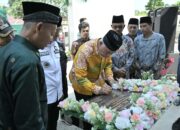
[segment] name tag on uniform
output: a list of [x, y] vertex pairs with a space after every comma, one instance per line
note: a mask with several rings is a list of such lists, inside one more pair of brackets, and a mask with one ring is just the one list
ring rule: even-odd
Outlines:
[[57, 46], [54, 46], [54, 52], [55, 54], [59, 53], [59, 50]]
[[42, 56], [40, 57], [50, 55], [48, 51], [43, 51], [45, 52], [40, 52], [40, 56]]

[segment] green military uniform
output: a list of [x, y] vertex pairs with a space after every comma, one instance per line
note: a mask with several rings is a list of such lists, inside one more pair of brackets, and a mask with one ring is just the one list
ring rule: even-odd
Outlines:
[[0, 48], [0, 60], [1, 58], [0, 67], [0, 130], [45, 130], [46, 126], [47, 116], [47, 104], [46, 89], [45, 85], [43, 68], [41, 66], [39, 56], [38, 49], [33, 46], [29, 41], [22, 37], [17, 35], [14, 40], [5, 46]]

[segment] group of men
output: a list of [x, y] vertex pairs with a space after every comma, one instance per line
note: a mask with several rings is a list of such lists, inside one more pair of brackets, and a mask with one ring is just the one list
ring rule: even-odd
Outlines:
[[[71, 50], [73, 57], [73, 65], [69, 77], [71, 82], [74, 89], [75, 95], [77, 100], [83, 99], [87, 100], [98, 94], [109, 94], [113, 85], [116, 85], [117, 80], [120, 78], [127, 78], [125, 79], [134, 78], [141, 78], [143, 72], [149, 71], [153, 74], [155, 79], [159, 79], [160, 77], [161, 66], [166, 55], [165, 39], [162, 34], [156, 33], [152, 31], [152, 22], [150, 16], [142, 17], [140, 19], [140, 26], [141, 32], [139, 29], [139, 20], [135, 18], [130, 18], [128, 25], [128, 29], [129, 33], [127, 35], [123, 35], [123, 31], [125, 27], [124, 16], [120, 15], [118, 16], [113, 16], [112, 19], [111, 31], [106, 34], [103, 38], [91, 39], [89, 37], [89, 25], [86, 21], [79, 24], [80, 39], [79, 39], [72, 43], [72, 50]], [[116, 36], [112, 37], [115, 35], [120, 36], [120, 46], [116, 49], [112, 47], [116, 41]], [[101, 45], [105, 45], [104, 46], [109, 49], [101, 49]], [[116, 34], [110, 34], [114, 32]]]
[[[58, 39], [62, 18], [60, 15], [60, 9], [52, 5], [36, 2], [22, 2], [24, 17], [23, 16], [24, 24], [20, 35], [14, 36], [12, 26], [3, 18], [1, 18], [0, 25], [0, 60], [1, 58], [0, 72], [0, 130], [56, 130], [59, 113], [59, 109], [57, 107], [58, 102], [68, 97], [67, 88], [66, 68], [67, 60], [64, 44]], [[69, 75], [70, 80], [77, 100], [83, 99], [88, 100], [96, 95], [107, 94], [111, 93], [113, 85], [115, 86], [119, 78], [141, 78], [142, 71], [151, 71], [154, 75], [156, 79], [160, 78], [161, 63], [162, 64], [166, 54], [165, 40], [162, 34], [152, 32], [152, 23], [151, 18], [147, 16], [140, 18], [140, 31], [139, 28], [139, 20], [135, 18], [131, 18], [128, 23], [128, 29], [129, 33], [125, 35], [122, 33], [125, 27], [124, 16], [120, 15], [118, 16], [113, 16], [112, 20], [111, 29], [102, 38], [90, 39], [89, 34], [90, 25], [85, 19], [80, 20], [79, 28], [80, 38], [72, 43], [71, 53], [73, 60], [73, 65]]]

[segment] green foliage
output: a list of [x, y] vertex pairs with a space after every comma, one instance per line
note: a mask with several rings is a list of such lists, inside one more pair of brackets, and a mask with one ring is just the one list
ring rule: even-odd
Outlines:
[[142, 71], [141, 74], [141, 79], [143, 80], [154, 79], [153, 73], [154, 72], [150, 71], [145, 72], [147, 71]]
[[150, 10], [154, 10], [165, 6], [164, 2], [162, 1], [164, 0], [149, 0], [149, 1], [145, 7], [147, 11], [148, 10], [149, 11]]
[[[21, 2], [24, 1], [30, 1], [41, 2], [51, 4], [56, 6], [60, 8], [61, 10], [61, 16], [66, 17], [67, 17], [68, 12], [67, 10], [69, 9], [67, 9], [70, 3], [70, 0], [10, 0], [8, 1], [10, 8], [8, 10], [8, 14], [12, 15], [17, 18], [22, 18], [22, 14], [23, 15]], [[82, 1], [86, 2], [88, 0], [82, 0]]]
[[[13, 0], [14, 2], [12, 4], [11, 8], [8, 8], [7, 13], [8, 11], [8, 14], [12, 15], [16, 18], [22, 18], [23, 15], [21, 2], [23, 1], [21, 0]], [[12, 0], [8, 0], [10, 1]]]
[[135, 16], [147, 16], [147, 11], [143, 11], [135, 10]]
[[138, 99], [141, 95], [138, 93], [132, 93], [130, 97], [130, 102], [134, 104], [135, 104]]
[[178, 1], [173, 5], [180, 6], [180, 1]]
[[[26, 0], [9, 0], [9, 5], [12, 7], [8, 9], [8, 14], [12, 15], [16, 18], [22, 18], [23, 14], [22, 10], [22, 6], [21, 2]], [[66, 17], [67, 15], [67, 7], [69, 3], [69, 0], [27, 0], [25, 1], [30, 1], [41, 2], [51, 4], [56, 6], [60, 8], [61, 10], [61, 16]]]
[[6, 8], [4, 7], [0, 7], [0, 16], [5, 17], [3, 18], [7, 18]]

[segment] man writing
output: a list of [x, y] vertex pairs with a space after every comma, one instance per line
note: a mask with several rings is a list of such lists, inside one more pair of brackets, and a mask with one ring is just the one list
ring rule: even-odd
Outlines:
[[121, 46], [122, 42], [121, 36], [120, 36], [115, 32], [111, 30], [102, 38], [96, 39], [94, 39], [89, 41], [82, 45], [79, 49], [74, 59], [74, 63], [72, 69], [70, 73], [70, 80], [74, 89], [75, 95], [77, 100], [78, 100], [82, 99], [87, 100], [91, 98], [95, 95], [104, 94], [109, 94], [111, 91], [111, 87], [105, 83], [105, 79], [101, 74], [104, 70], [104, 73], [111, 85], [113, 84], [114, 80], [113, 81], [112, 66], [112, 62], [111, 57], [112, 53], [118, 49]]

